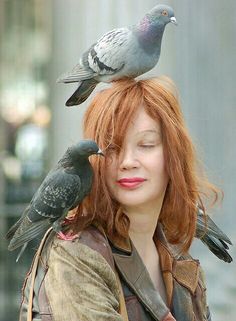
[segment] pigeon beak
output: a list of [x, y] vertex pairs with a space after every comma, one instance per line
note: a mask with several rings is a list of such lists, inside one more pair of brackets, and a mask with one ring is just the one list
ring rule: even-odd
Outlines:
[[175, 17], [171, 17], [170, 20], [170, 22], [176, 25], [178, 25], [177, 21]]
[[105, 156], [101, 149], [99, 149], [97, 153], [97, 154], [101, 156]]

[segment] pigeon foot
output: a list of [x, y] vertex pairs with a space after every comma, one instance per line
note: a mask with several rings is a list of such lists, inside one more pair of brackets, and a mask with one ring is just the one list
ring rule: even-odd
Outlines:
[[66, 234], [65, 234], [61, 231], [57, 233], [57, 237], [62, 240], [68, 241], [72, 241], [78, 238], [79, 236], [79, 234], [72, 234], [72, 232], [70, 232]]

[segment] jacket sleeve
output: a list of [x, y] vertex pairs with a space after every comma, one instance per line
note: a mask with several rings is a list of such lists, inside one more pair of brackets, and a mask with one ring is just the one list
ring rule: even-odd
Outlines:
[[48, 261], [48, 270], [45, 279], [45, 290], [52, 310], [54, 321], [66, 321], [70, 320], [77, 321], [123, 321], [122, 316], [118, 313], [119, 307], [119, 291], [115, 274], [110, 266], [101, 254], [87, 246], [76, 241], [63, 241], [55, 238], [53, 242]]
[[207, 301], [207, 292], [206, 285], [205, 274], [201, 266], [200, 265], [199, 282], [202, 293], [202, 303], [201, 301], [202, 306], [202, 310], [205, 316], [207, 321], [211, 321], [211, 315], [209, 307]]

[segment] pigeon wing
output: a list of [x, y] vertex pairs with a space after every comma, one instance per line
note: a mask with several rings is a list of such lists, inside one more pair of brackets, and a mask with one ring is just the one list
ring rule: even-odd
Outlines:
[[89, 68], [85, 68], [84, 66], [79, 63], [68, 73], [64, 74], [57, 79], [57, 82], [68, 83], [78, 82], [81, 81], [93, 78], [96, 74], [93, 70]]
[[110, 31], [105, 34], [98, 40], [96, 44], [92, 46], [88, 52], [88, 58], [87, 58], [89, 66], [93, 71], [99, 75], [110, 75], [115, 73], [122, 69], [125, 63], [125, 57], [127, 52], [128, 46], [132, 33], [128, 27], [122, 28], [114, 29]]
[[72, 71], [66, 74], [61, 76], [57, 81], [66, 83], [77, 82], [84, 80], [93, 78], [100, 75], [111, 75], [122, 69], [124, 65], [124, 58], [126, 54], [127, 48], [131, 34], [131, 30], [128, 28], [120, 28], [109, 31], [105, 34], [83, 54], [80, 60], [80, 63], [75, 66]]
[[47, 176], [36, 193], [29, 206], [28, 206], [23, 214], [19, 225], [9, 244], [8, 249], [13, 250], [23, 245], [46, 231], [52, 224], [56, 220], [64, 215], [71, 208], [76, 206], [82, 198], [80, 194], [81, 185], [81, 181], [78, 175], [68, 173], [67, 171], [59, 169], [60, 170], [51, 171]]
[[81, 181], [79, 176], [60, 169], [50, 173], [32, 201], [28, 215], [29, 219], [33, 222], [40, 220], [43, 218], [49, 218], [53, 221], [64, 215], [63, 214], [67, 211], [74, 207], [78, 204], [80, 200], [79, 196], [81, 188]]

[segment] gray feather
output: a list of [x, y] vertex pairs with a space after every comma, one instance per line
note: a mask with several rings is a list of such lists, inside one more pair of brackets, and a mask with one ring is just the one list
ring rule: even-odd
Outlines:
[[210, 251], [214, 254], [220, 259], [228, 263], [231, 263], [233, 260], [229, 253], [228, 252], [229, 246], [228, 248], [227, 244], [220, 239], [206, 235], [200, 240], [210, 249]]
[[95, 88], [98, 82], [96, 80], [92, 79], [89, 79], [81, 82], [79, 82], [79, 85], [77, 89], [69, 99], [67, 100], [66, 105], [67, 106], [69, 106], [78, 105], [82, 103], [88, 98], [91, 93]]
[[209, 248], [212, 253], [216, 255], [219, 259], [224, 260], [224, 261], [229, 263], [233, 260], [229, 253], [228, 254], [229, 246], [225, 243], [227, 243], [232, 246], [232, 243], [228, 237], [213, 221], [208, 215], [203, 212], [201, 208], [198, 207], [197, 217], [196, 236], [198, 238]]
[[68, 74], [68, 73], [63, 75], [59, 78], [57, 80], [58, 83], [62, 82], [63, 83], [69, 83], [78, 82], [84, 80], [86, 80], [92, 78], [96, 75], [95, 73], [89, 70], [86, 70], [79, 65], [77, 65], [72, 71], [72, 72]]
[[21, 224], [23, 220], [27, 214], [28, 207], [27, 207], [20, 218], [8, 231], [5, 237], [6, 237], [7, 240], [11, 239], [12, 237], [15, 233]]
[[21, 249], [18, 255], [17, 254], [16, 263], [17, 263], [24, 252], [28, 244], [29, 243], [24, 243], [24, 244]]
[[46, 231], [51, 225], [51, 221], [48, 219], [43, 219], [33, 224], [30, 222], [23, 222], [10, 242], [8, 248], [8, 250], [12, 251], [19, 247], [20, 247], [34, 239], [35, 237], [40, 235]]

